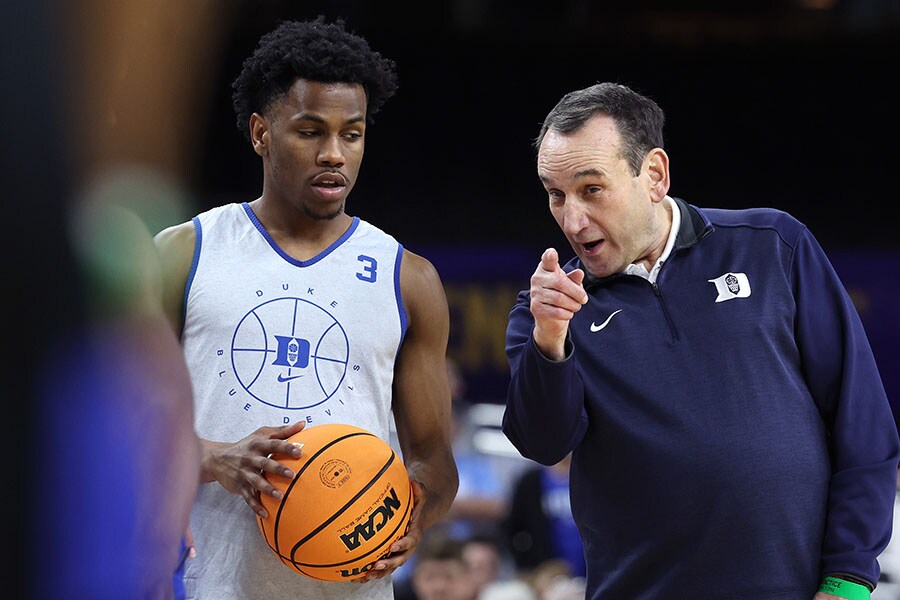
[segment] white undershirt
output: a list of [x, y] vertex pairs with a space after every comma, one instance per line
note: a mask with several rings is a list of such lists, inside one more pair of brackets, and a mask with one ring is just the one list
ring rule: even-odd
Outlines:
[[679, 208], [672, 198], [668, 195], [663, 199], [668, 202], [672, 212], [672, 221], [666, 244], [661, 255], [649, 273], [643, 263], [633, 263], [627, 266], [624, 271], [625, 274], [640, 276], [646, 279], [651, 283], [655, 283], [660, 269], [670, 254], [674, 245], [680, 226], [681, 217]]

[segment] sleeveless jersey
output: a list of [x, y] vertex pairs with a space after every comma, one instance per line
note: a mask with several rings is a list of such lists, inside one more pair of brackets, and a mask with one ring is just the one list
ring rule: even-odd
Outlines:
[[[392, 236], [356, 217], [345, 234], [317, 256], [302, 262], [287, 255], [268, 234], [247, 203], [219, 206], [193, 218], [197, 240], [185, 294], [185, 321], [182, 340], [195, 394], [195, 425], [199, 437], [213, 441], [236, 442], [262, 426], [284, 425], [304, 419], [309, 427], [334, 421], [362, 427], [390, 443], [393, 367], [407, 324], [400, 294], [400, 265], [403, 248]], [[295, 599], [389, 599], [394, 597], [389, 577], [366, 584], [320, 582], [304, 577], [281, 563], [264, 541], [255, 516], [242, 498], [214, 482], [202, 484], [190, 518], [198, 556], [188, 560], [185, 579], [188, 598], [201, 600], [290, 598]]]

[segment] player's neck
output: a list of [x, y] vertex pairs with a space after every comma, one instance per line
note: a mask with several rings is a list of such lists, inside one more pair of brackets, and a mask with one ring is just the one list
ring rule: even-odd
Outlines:
[[274, 204], [261, 198], [250, 203], [251, 208], [262, 226], [280, 248], [291, 257], [301, 261], [310, 260], [333, 244], [346, 233], [353, 222], [353, 218], [342, 211], [333, 218], [317, 218], [292, 207], [287, 210], [273, 209]]

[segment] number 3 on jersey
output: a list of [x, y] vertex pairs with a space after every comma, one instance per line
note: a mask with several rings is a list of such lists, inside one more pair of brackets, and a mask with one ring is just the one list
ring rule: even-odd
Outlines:
[[358, 260], [363, 263], [362, 272], [357, 272], [356, 277], [362, 281], [373, 283], [376, 281], [377, 275], [377, 261], [371, 257], [363, 255], [359, 255]]

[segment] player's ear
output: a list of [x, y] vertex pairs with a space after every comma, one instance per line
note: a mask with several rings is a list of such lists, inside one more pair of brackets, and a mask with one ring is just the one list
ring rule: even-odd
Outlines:
[[642, 171], [646, 176], [649, 187], [650, 198], [655, 202], [659, 202], [667, 195], [670, 185], [669, 160], [665, 151], [661, 148], [653, 148], [645, 157], [642, 167]]
[[251, 143], [255, 152], [260, 156], [266, 156], [268, 152], [269, 134], [269, 124], [267, 119], [258, 113], [254, 112], [250, 117], [249, 126]]

